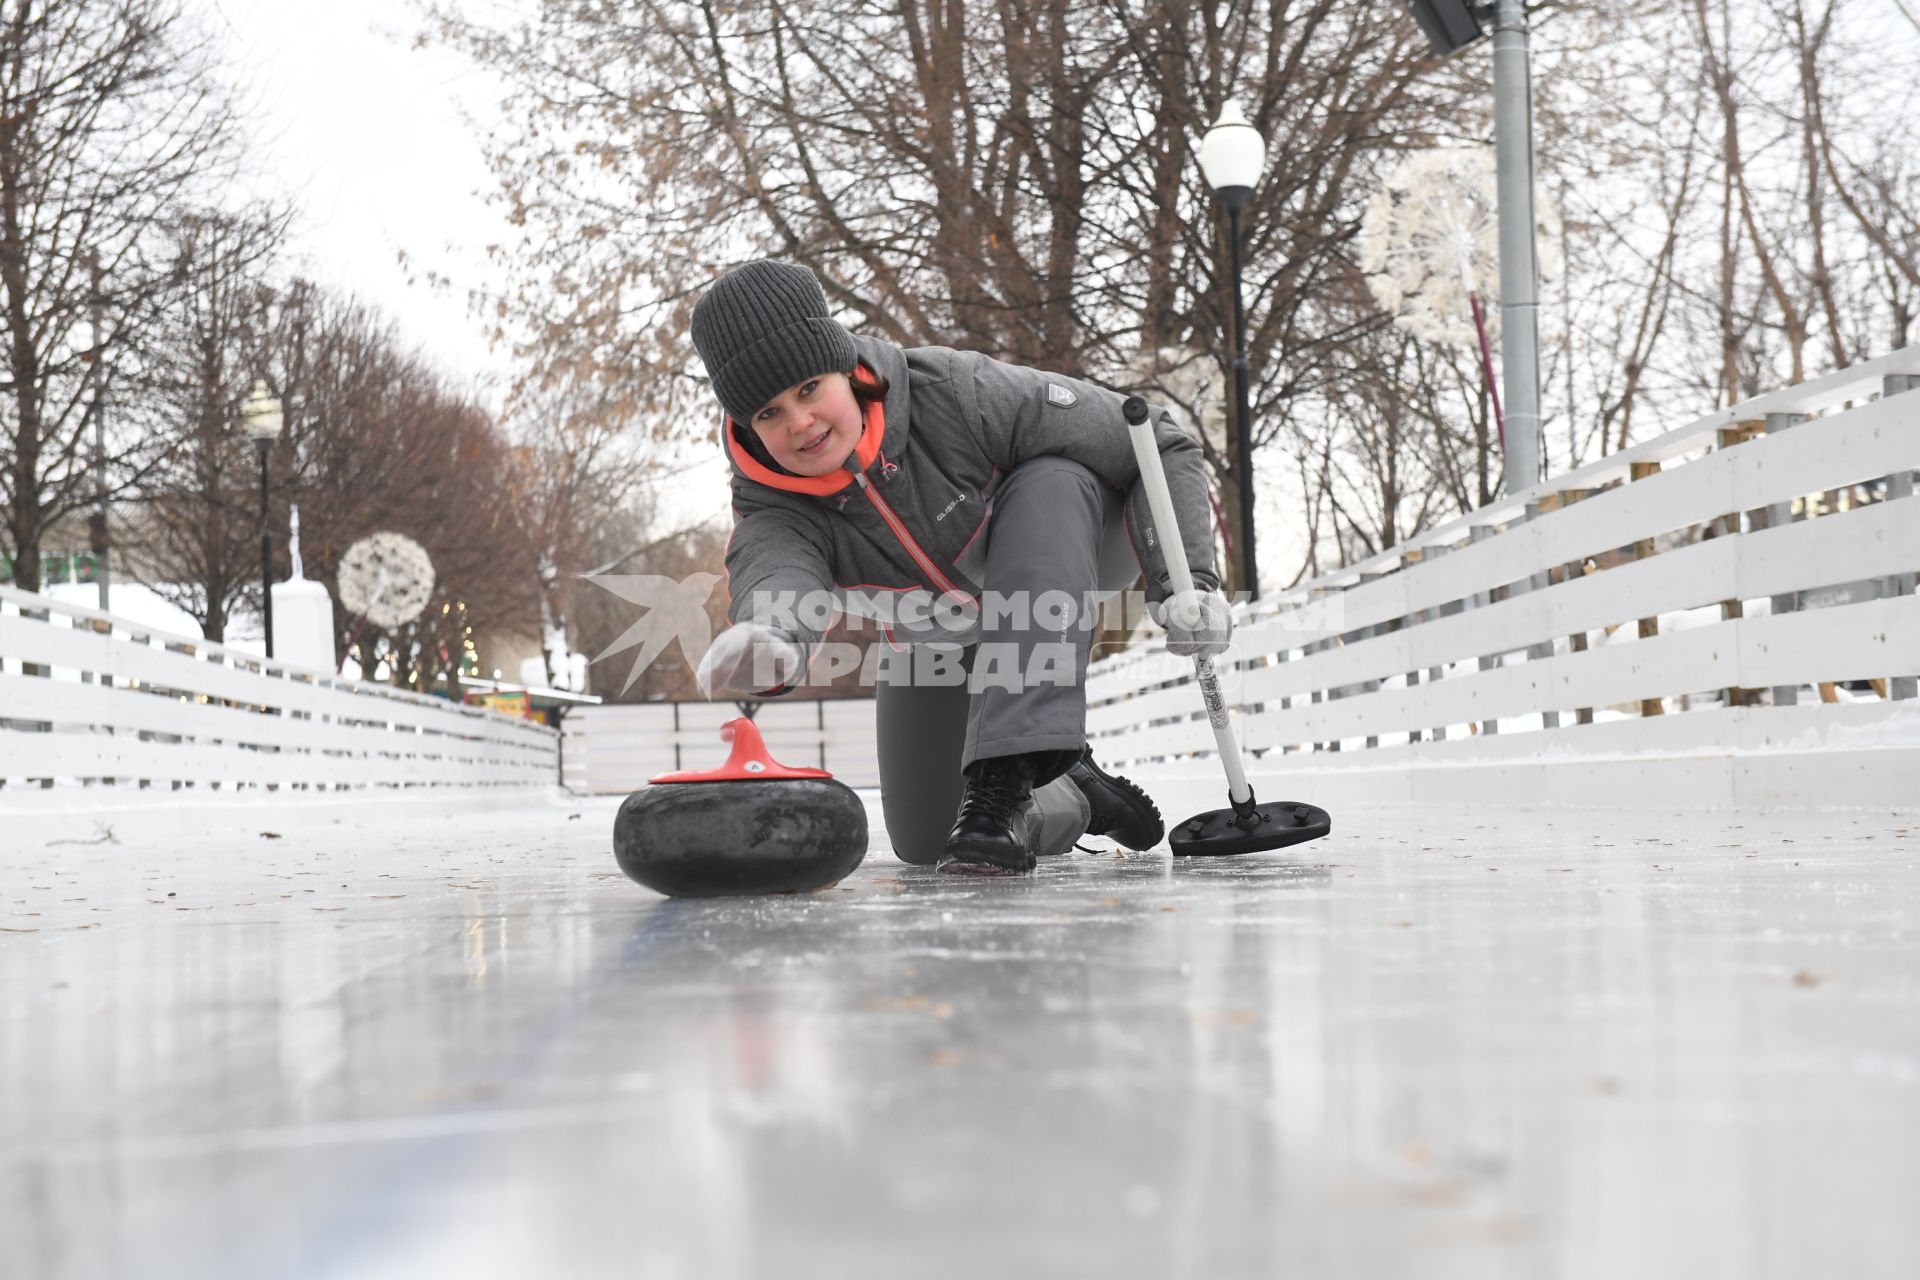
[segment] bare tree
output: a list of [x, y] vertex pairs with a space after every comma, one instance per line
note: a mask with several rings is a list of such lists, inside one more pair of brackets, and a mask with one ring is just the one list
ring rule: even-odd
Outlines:
[[[1381, 552], [1449, 517], [1488, 502], [1499, 477], [1492, 414], [1475, 355], [1443, 344], [1423, 342], [1377, 315], [1372, 326], [1359, 329], [1339, 351], [1346, 363], [1335, 370], [1295, 419], [1294, 433], [1304, 445], [1299, 454], [1312, 459], [1302, 470], [1312, 488], [1310, 512], [1324, 511], [1329, 547], [1319, 546], [1320, 522], [1316, 517], [1307, 558], [1316, 565], [1328, 556], [1342, 564]], [[1357, 277], [1344, 290], [1356, 312], [1364, 315], [1371, 303]]]
[[1548, 10], [1540, 64], [1541, 163], [1568, 201], [1569, 377], [1583, 384], [1585, 404], [1567, 395], [1571, 414], [1589, 425], [1567, 437], [1567, 463], [1587, 457], [1589, 440], [1610, 451], [1658, 424], [1848, 363], [1906, 329], [1901, 317], [1917, 280], [1903, 268], [1901, 226], [1911, 224], [1911, 180], [1904, 126], [1915, 106], [1915, 51], [1885, 39], [1885, 15], [1860, 0], [1637, 0], [1624, 6], [1569, 0]]
[[221, 642], [234, 606], [245, 598], [260, 608], [256, 535], [261, 517], [253, 481], [258, 463], [241, 429], [241, 409], [255, 379], [268, 373], [263, 360], [274, 292], [264, 282], [288, 221], [284, 211], [256, 209], [244, 214], [186, 213], [168, 220], [173, 289], [167, 293], [148, 358], [147, 390], [174, 445], [143, 481], [139, 518], [132, 523], [132, 542], [149, 587], [195, 618], [207, 639]]
[[[530, 384], [578, 390], [597, 381], [627, 429], [665, 440], [712, 421], [684, 336], [692, 298], [725, 265], [764, 252], [809, 262], [850, 324], [901, 343], [946, 342], [1117, 383], [1158, 377], [1157, 352], [1205, 353], [1225, 384], [1231, 308], [1223, 218], [1193, 163], [1199, 138], [1225, 97], [1238, 96], [1271, 143], [1267, 173], [1244, 218], [1256, 447], [1301, 467], [1301, 510], [1288, 513], [1308, 569], [1367, 552], [1498, 491], [1497, 439], [1475, 362], [1433, 346], [1377, 350], [1381, 317], [1352, 297], [1352, 242], [1367, 195], [1403, 151], [1490, 138], [1488, 60], [1477, 54], [1432, 64], [1405, 18], [1353, 0], [1283, 0], [1264, 7], [1056, 0], [1022, 8], [755, 0], [727, 7], [649, 0], [618, 10], [541, 0], [523, 25], [496, 25], [464, 6], [422, 0], [435, 35], [505, 73], [515, 87], [511, 125], [490, 140], [502, 198], [526, 234], [500, 251], [514, 264], [515, 290], [487, 301], [529, 362]], [[1556, 299], [1565, 330], [1545, 348], [1556, 466], [1571, 466], [1700, 409], [1851, 359], [1880, 333], [1908, 334], [1920, 296], [1913, 173], [1900, 123], [1912, 115], [1913, 60], [1888, 49], [1860, 59], [1862, 0], [1549, 0], [1535, 7], [1538, 143], [1546, 185], [1566, 199], [1568, 273]], [[1231, 528], [1238, 522], [1231, 433], [1202, 432]]]
[[[168, 208], [194, 192], [212, 189], [231, 165], [235, 135], [233, 117], [209, 78], [207, 54], [174, 0], [9, 0], [0, 11], [0, 339], [6, 346], [5, 381], [0, 386], [0, 491], [18, 586], [39, 589], [41, 539], [52, 524], [94, 498], [107, 475], [113, 493], [137, 484], [170, 446], [164, 435], [124, 422], [111, 434], [104, 457], [94, 457], [84, 360], [102, 358], [130, 377], [169, 282], [157, 234]], [[78, 330], [96, 304], [106, 329], [82, 343]], [[89, 266], [97, 260], [101, 282], [97, 292]]]
[[[1421, 92], [1423, 66], [1407, 56], [1418, 34], [1357, 0], [1306, 0], [1240, 9], [1162, 0], [1142, 12], [1097, 0], [966, 10], [943, 4], [834, 6], [779, 0], [724, 7], [654, 0], [618, 12], [544, 0], [534, 22], [501, 28], [452, 5], [432, 5], [436, 33], [511, 77], [519, 126], [492, 140], [504, 201], [529, 232], [512, 252], [520, 286], [500, 303], [510, 320], [521, 316], [531, 369], [602, 378], [632, 417], [671, 435], [703, 397], [690, 378], [685, 328], [692, 297], [723, 267], [749, 253], [773, 253], [812, 263], [853, 325], [904, 344], [947, 343], [1085, 376], [1116, 380], [1147, 351], [1182, 346], [1211, 351], [1224, 368], [1231, 297], [1218, 210], [1193, 161], [1194, 145], [1225, 97], [1240, 96], [1276, 147], [1246, 223], [1251, 352], [1261, 376], [1259, 440], [1279, 439], [1284, 405], [1314, 384], [1345, 334], [1317, 306], [1321, 283], [1343, 271], [1373, 159], [1430, 132], [1434, 93]], [[1223, 444], [1208, 451], [1231, 505], [1233, 458]]]
[[638, 498], [648, 468], [616, 406], [606, 403], [604, 386], [593, 381], [575, 391], [558, 384], [520, 396], [510, 465], [515, 514], [521, 533], [538, 560], [540, 629], [548, 682], [554, 688], [571, 688], [571, 673], [561, 665], [572, 649], [569, 626], [575, 582], [581, 574], [621, 552], [611, 549], [606, 531], [629, 526], [618, 517]]
[[395, 683], [430, 683], [434, 673], [457, 673], [469, 633], [537, 635], [539, 594], [538, 562], [516, 509], [511, 443], [489, 413], [447, 388], [440, 376], [402, 345], [385, 318], [364, 305], [297, 281], [275, 296], [266, 352], [269, 381], [280, 390], [286, 409], [286, 435], [276, 450], [276, 524], [285, 520], [283, 503], [300, 505], [304, 567], [334, 595], [336, 644], [343, 646], [356, 621], [339, 601], [336, 570], [349, 545], [368, 534], [389, 529], [416, 539], [431, 555], [437, 576], [433, 602], [419, 621], [396, 635], [362, 631], [362, 669], [372, 672], [378, 651]]

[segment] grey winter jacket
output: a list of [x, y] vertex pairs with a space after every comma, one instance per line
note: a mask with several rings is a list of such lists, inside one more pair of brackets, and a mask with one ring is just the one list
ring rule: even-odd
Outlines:
[[[1079, 380], [997, 361], [980, 354], [939, 347], [907, 349], [855, 334], [859, 361], [891, 384], [883, 404], [869, 411], [863, 436], [843, 469], [824, 477], [797, 477], [767, 466], [747, 448], [753, 427], [729, 419], [722, 428], [733, 473], [734, 528], [726, 556], [730, 621], [751, 620], [779, 628], [807, 645], [817, 642], [828, 623], [815, 603], [824, 597], [840, 608], [865, 617], [898, 618], [900, 593], [977, 597], [994, 490], [1009, 470], [1030, 458], [1056, 454], [1079, 462], [1125, 496], [1126, 524], [1137, 559], [1144, 555], [1148, 600], [1158, 602], [1170, 592], [1122, 411], [1123, 395]], [[1207, 485], [1200, 447], [1161, 411], [1154, 427], [1195, 586], [1216, 589]], [[896, 620], [893, 630], [903, 640], [931, 638], [939, 629], [902, 628]]]

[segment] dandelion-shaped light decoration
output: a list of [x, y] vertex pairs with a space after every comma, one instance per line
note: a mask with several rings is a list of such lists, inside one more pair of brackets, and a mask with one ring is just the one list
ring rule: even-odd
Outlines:
[[416, 620], [428, 604], [436, 578], [429, 554], [415, 540], [393, 532], [378, 532], [356, 542], [349, 547], [338, 564], [337, 579], [341, 601], [358, 616], [346, 650], [356, 645], [361, 629], [370, 622], [388, 632]]
[[[1389, 175], [1364, 212], [1360, 241], [1360, 260], [1374, 298], [1392, 316], [1394, 324], [1426, 342], [1479, 348], [1484, 376], [1498, 416], [1501, 412], [1491, 358], [1491, 341], [1498, 328], [1498, 218], [1495, 152], [1486, 147], [1454, 147], [1410, 156]], [[1556, 278], [1560, 267], [1560, 221], [1550, 202], [1536, 191], [1536, 239], [1540, 279]]]

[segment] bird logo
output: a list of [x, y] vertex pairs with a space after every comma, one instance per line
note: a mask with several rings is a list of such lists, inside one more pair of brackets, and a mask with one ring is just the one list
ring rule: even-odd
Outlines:
[[629, 603], [641, 606], [647, 611], [594, 659], [596, 663], [631, 648], [639, 648], [621, 693], [625, 693], [674, 640], [678, 641], [683, 659], [691, 670], [711, 644], [713, 628], [705, 606], [722, 575], [701, 571], [679, 580], [658, 575], [587, 575], [587, 579]]

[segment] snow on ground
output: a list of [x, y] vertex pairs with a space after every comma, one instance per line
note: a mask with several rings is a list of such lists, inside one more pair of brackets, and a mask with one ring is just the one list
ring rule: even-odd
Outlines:
[[[509, 812], [379, 822], [362, 815], [214, 840], [116, 831], [117, 844], [4, 845], [0, 886], [0, 1231], [9, 1273], [24, 1275], [580, 1276], [1906, 1276], [1920, 1268], [1920, 1227], [1906, 1206], [1920, 1177], [1920, 908], [1919, 821], [1885, 816], [1338, 810], [1332, 838], [1282, 853], [1188, 863], [1106, 849], [1051, 860], [1026, 881], [954, 880], [876, 853], [837, 889], [798, 897], [667, 902], [621, 877], [608, 848], [614, 801], [551, 797]], [[1220, 801], [1209, 790], [1159, 796], [1173, 817]]]
[[[194, 617], [171, 603], [148, 587], [135, 583], [112, 583], [109, 587], [110, 612], [120, 619], [137, 626], [150, 627], [189, 639], [203, 639], [203, 630]], [[61, 583], [46, 585], [40, 593], [60, 603], [94, 610], [99, 608], [99, 592], [96, 584]]]

